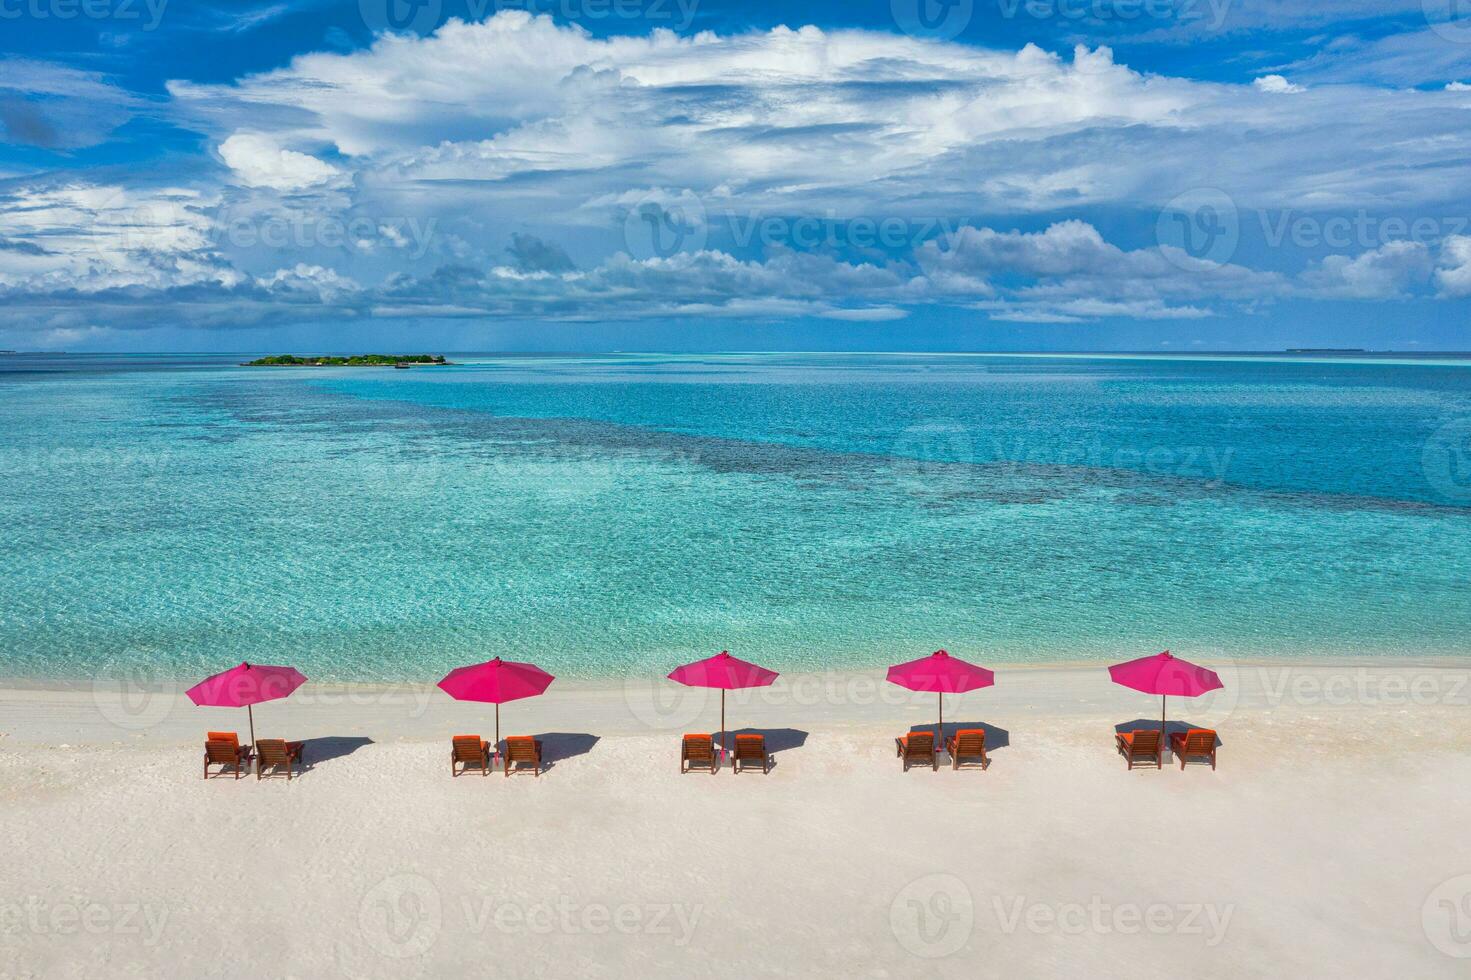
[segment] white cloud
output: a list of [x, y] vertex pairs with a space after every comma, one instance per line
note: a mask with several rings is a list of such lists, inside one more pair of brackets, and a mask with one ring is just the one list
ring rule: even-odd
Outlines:
[[271, 137], [261, 133], [234, 133], [219, 145], [219, 154], [224, 161], [247, 186], [268, 188], [283, 191], [299, 190], [328, 182], [340, 174], [336, 168], [312, 156], [279, 146]]
[[[707, 209], [797, 209], [853, 215], [866, 208], [906, 214], [1041, 211], [1115, 202], [1156, 206], [1195, 186], [1220, 186], [1245, 206], [1359, 205], [1368, 201], [1441, 200], [1470, 177], [1471, 138], [1430, 93], [1367, 93], [1348, 87], [1316, 92], [1310, 109], [1273, 98], [1301, 87], [1273, 75], [1247, 87], [1148, 75], [1116, 63], [1109, 48], [1076, 48], [1067, 60], [1030, 45], [1012, 53], [868, 31], [780, 28], [762, 33], [598, 37], [521, 11], [504, 11], [481, 23], [448, 22], [429, 38], [382, 35], [369, 50], [301, 55], [283, 68], [219, 86], [173, 81], [174, 109], [184, 120], [227, 135], [241, 129], [271, 135], [282, 148], [335, 147], [370, 192], [426, 193], [452, 206], [493, 197], [500, 218], [557, 216], [572, 223], [603, 219], [587, 210], [594, 201], [657, 187], [699, 194]], [[1346, 168], [1337, 149], [1311, 134], [1330, 127], [1359, 150], [1359, 166]], [[1261, 152], [1220, 153], [1245, 130]], [[1437, 144], [1412, 140], [1430, 129], [1458, 135]]]
[[1264, 92], [1279, 94], [1286, 93], [1295, 93], [1304, 91], [1303, 87], [1290, 82], [1283, 76], [1279, 74], [1269, 74], [1255, 79], [1253, 85], [1258, 89]]
[[1394, 241], [1352, 257], [1337, 255], [1329, 256], [1303, 273], [1300, 280], [1309, 290], [1326, 298], [1371, 299], [1386, 299], [1404, 297], [1415, 286], [1429, 280], [1432, 266], [1429, 248], [1419, 241]]
[[1471, 236], [1457, 235], [1448, 237], [1443, 242], [1438, 266], [1434, 274], [1435, 281], [1442, 295], [1450, 297], [1471, 296]]

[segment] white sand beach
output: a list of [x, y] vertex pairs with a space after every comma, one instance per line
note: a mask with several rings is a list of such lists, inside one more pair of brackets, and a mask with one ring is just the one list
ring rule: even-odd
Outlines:
[[1384, 667], [1320, 662], [1216, 666], [1228, 689], [1198, 703], [1171, 701], [1170, 718], [1219, 730], [1220, 766], [1127, 770], [1113, 748], [1114, 725], [1157, 716], [1158, 700], [1113, 686], [1099, 668], [999, 668], [997, 687], [946, 700], [946, 722], [991, 726], [989, 771], [900, 770], [893, 736], [935, 718], [935, 699], [885, 686], [879, 672], [785, 677], [773, 688], [730, 697], [730, 726], [768, 731], [777, 763], [771, 773], [678, 774], [678, 733], [716, 729], [719, 697], [645, 678], [624, 684], [557, 682], [546, 696], [502, 707], [502, 734], [543, 734], [552, 765], [541, 775], [449, 777], [449, 736], [466, 731], [492, 736], [492, 707], [456, 702], [429, 688], [307, 687], [255, 710], [257, 735], [308, 740], [308, 770], [297, 779], [200, 779], [205, 729], [246, 730], [244, 710], [194, 708], [177, 687], [126, 696], [112, 685], [10, 685], [0, 692], [0, 815], [9, 849], [0, 871], [0, 974], [9, 977], [573, 977], [1310, 977], [1465, 977], [1471, 950], [1471, 712], [1471, 666], [1458, 661]]

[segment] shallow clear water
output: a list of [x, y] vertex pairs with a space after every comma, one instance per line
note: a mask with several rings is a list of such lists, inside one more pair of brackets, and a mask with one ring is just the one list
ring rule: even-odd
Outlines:
[[436, 679], [450, 666], [498, 654], [533, 659], [554, 673], [600, 675], [654, 668], [727, 648], [780, 670], [873, 666], [945, 648], [986, 663], [1125, 657], [1169, 647], [1186, 656], [1429, 655], [1471, 652], [1471, 366], [1461, 363], [1336, 363], [1272, 360], [826, 355], [482, 357], [445, 369], [240, 369], [230, 357], [0, 358], [0, 649], [6, 675], [85, 676], [103, 665], [144, 664], [186, 677], [242, 660], [293, 662], [314, 678]]

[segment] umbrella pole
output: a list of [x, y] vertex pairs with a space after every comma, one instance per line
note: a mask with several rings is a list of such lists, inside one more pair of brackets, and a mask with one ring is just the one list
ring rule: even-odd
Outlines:
[[1168, 744], [1168, 739], [1166, 723], [1166, 695], [1161, 694], [1161, 708], [1162, 714], [1160, 735], [1161, 745], [1160, 751], [1163, 756], [1164, 749]]
[[255, 744], [255, 738], [253, 726], [253, 706], [248, 704], [247, 706], [250, 734], [250, 743], [253, 747]]
[[935, 747], [935, 752], [939, 752], [943, 743], [943, 692], [938, 693], [939, 707], [939, 720], [937, 728]]
[[722, 687], [721, 696], [721, 712], [720, 731], [722, 762], [725, 751], [725, 743], [724, 739], [725, 725], [725, 691]]
[[499, 735], [499, 703], [496, 703], [495, 712], [495, 736], [496, 740], [495, 745], [495, 754], [499, 755], [499, 744], [500, 740]]

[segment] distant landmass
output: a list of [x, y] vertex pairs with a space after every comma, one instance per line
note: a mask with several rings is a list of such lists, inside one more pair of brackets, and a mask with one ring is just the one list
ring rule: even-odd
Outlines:
[[304, 356], [285, 354], [264, 357], [248, 362], [243, 366], [294, 367], [348, 366], [407, 367], [414, 365], [444, 365], [448, 363], [443, 355], [414, 354], [402, 355], [369, 354], [346, 356]]
[[1367, 353], [1368, 351], [1362, 348], [1288, 348], [1285, 353], [1304, 354], [1350, 354]]

